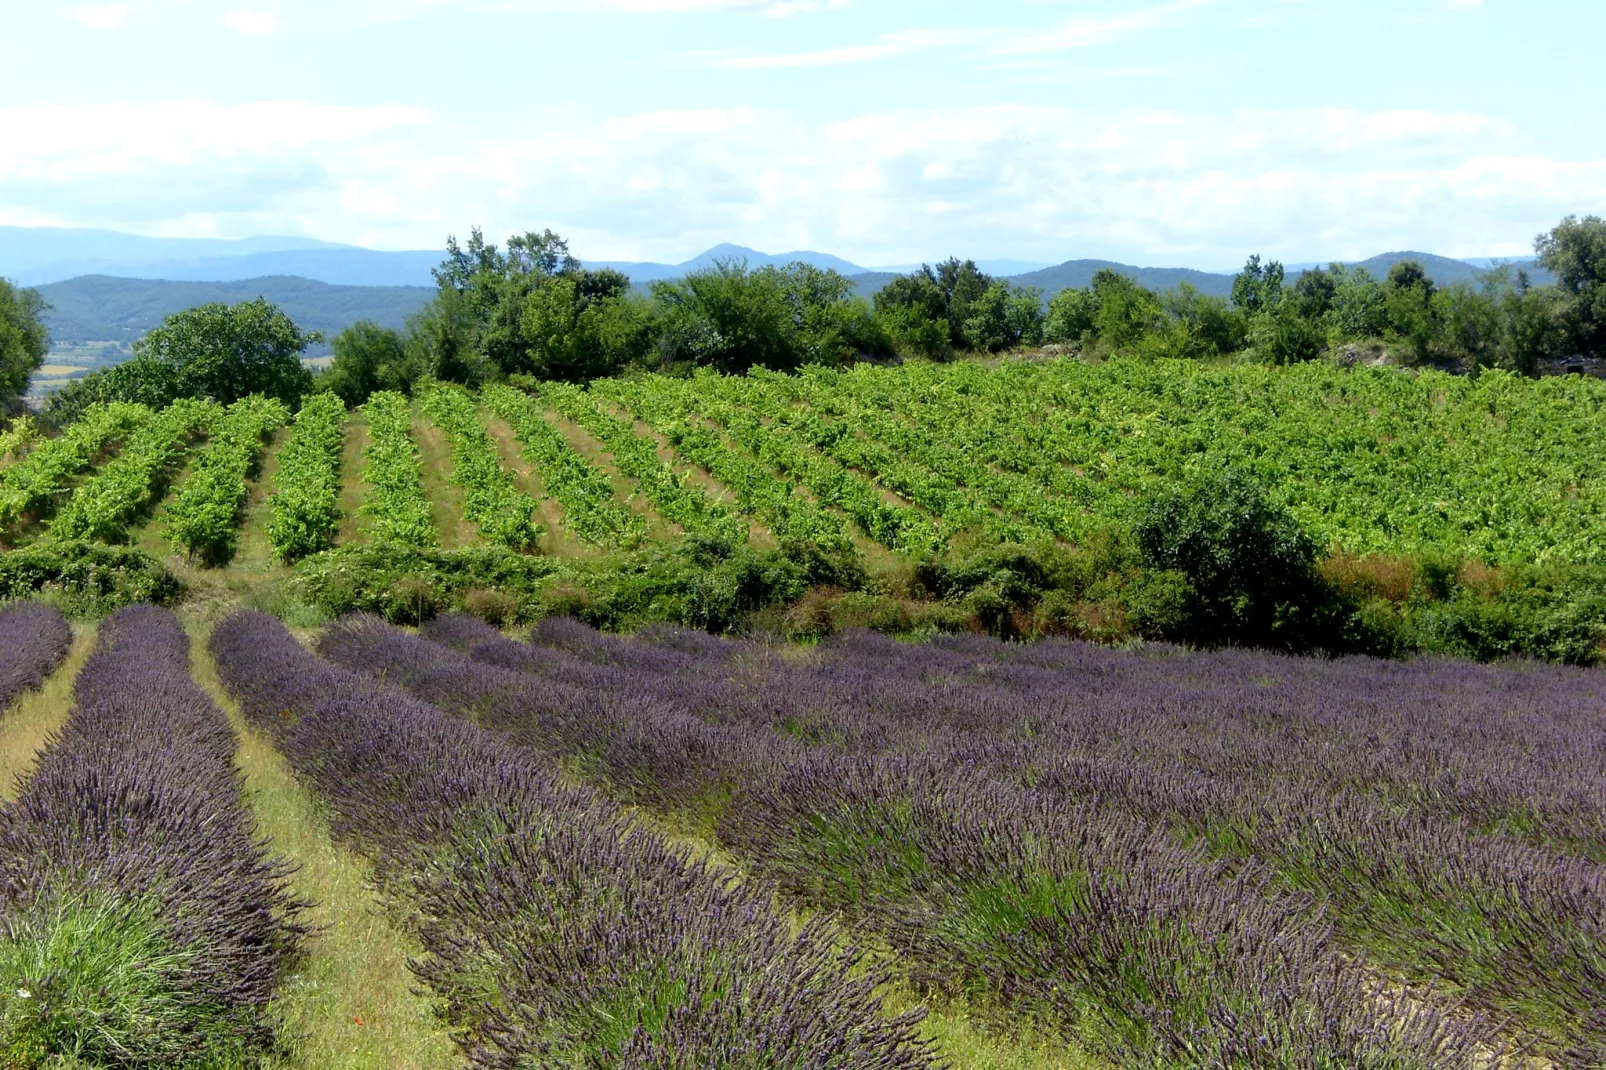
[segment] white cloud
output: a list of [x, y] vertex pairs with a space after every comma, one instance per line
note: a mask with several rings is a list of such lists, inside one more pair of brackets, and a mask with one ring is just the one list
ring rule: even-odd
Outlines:
[[1008, 106], [882, 112], [821, 124], [755, 108], [650, 112], [607, 120], [576, 112], [534, 114], [516, 128], [465, 127], [410, 108], [342, 108], [287, 102], [238, 106], [178, 104], [0, 109], [0, 126], [14, 134], [0, 145], [0, 219], [32, 217], [156, 233], [234, 236], [287, 231], [385, 247], [437, 248], [446, 235], [480, 223], [493, 235], [552, 225], [591, 258], [679, 259], [724, 239], [773, 250], [818, 247], [867, 263], [903, 262], [953, 253], [1051, 260], [1093, 256], [1220, 268], [1255, 250], [1293, 260], [1365, 255], [1403, 246], [1473, 256], [1519, 250], [1562, 215], [1606, 202], [1606, 158], [1565, 161], [1531, 154], [1510, 126], [1478, 115], [1421, 111], [1261, 110], [1208, 118], [1148, 109], [1100, 116], [1068, 108]]
[[225, 25], [235, 33], [248, 36], [263, 36], [276, 34], [279, 30], [278, 18], [274, 13], [260, 10], [238, 9], [227, 13], [224, 20]]
[[1125, 12], [1113, 15], [1074, 18], [1047, 32], [1022, 35], [1003, 48], [1007, 52], [1042, 52], [1090, 47], [1106, 43], [1165, 23], [1176, 13], [1213, 4], [1217, 0], [1176, 0], [1162, 6]]

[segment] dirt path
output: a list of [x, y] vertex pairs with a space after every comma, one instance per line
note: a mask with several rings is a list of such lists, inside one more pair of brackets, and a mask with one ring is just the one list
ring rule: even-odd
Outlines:
[[676, 538], [684, 534], [683, 529], [660, 516], [645, 497], [640, 494], [636, 482], [618, 470], [608, 449], [586, 429], [556, 411], [548, 409], [541, 414], [558, 431], [573, 450], [607, 476], [614, 490], [616, 500], [644, 518], [647, 524], [648, 539], [654, 541]]
[[347, 424], [341, 463], [341, 500], [342, 520], [336, 536], [336, 544], [342, 546], [368, 541], [370, 521], [359, 512], [365, 496], [362, 475], [365, 462], [363, 451], [369, 440], [368, 425], [359, 414], [352, 414]]
[[[691, 481], [701, 487], [714, 499], [736, 514], [741, 515], [735, 494], [700, 466], [683, 462], [665, 438], [644, 421], [632, 417], [628, 412], [610, 407], [612, 414], [632, 421], [633, 432], [653, 443], [660, 461], [679, 474], [689, 477]], [[755, 549], [772, 549], [779, 545], [771, 531], [755, 518], [747, 517], [750, 543]]]
[[571, 534], [566, 526], [561, 505], [547, 494], [546, 487], [536, 466], [523, 458], [521, 445], [511, 427], [506, 421], [483, 409], [479, 413], [483, 424], [497, 447], [502, 464], [513, 476], [516, 487], [536, 499], [538, 504], [535, 516], [544, 531], [540, 547], [548, 556], [568, 559], [593, 556], [597, 551]]
[[449, 444], [444, 433], [418, 411], [415, 405], [411, 430], [420, 451], [422, 484], [425, 495], [429, 498], [441, 548], [449, 550], [471, 545], [479, 540], [478, 528], [464, 518], [464, 499], [462, 489], [449, 480], [453, 469]]
[[270, 441], [261, 460], [246, 503], [235, 556], [231, 564], [234, 568], [253, 573], [260, 574], [274, 571], [278, 563], [267, 534], [267, 528], [271, 513], [267, 502], [273, 490], [280, 452], [289, 439], [292, 428], [286, 427], [279, 430]]
[[270, 842], [273, 853], [300, 866], [293, 879], [296, 893], [317, 903], [306, 919], [319, 929], [308, 939], [306, 961], [286, 983], [273, 1008], [293, 1053], [280, 1065], [297, 1070], [447, 1070], [460, 1064], [448, 1034], [435, 1023], [430, 999], [417, 993], [405, 960], [420, 950], [388, 920], [370, 883], [367, 865], [334, 843], [312, 797], [302, 788], [267, 737], [249, 725], [221, 685], [204, 642], [205, 626], [191, 619], [192, 661], [196, 680], [228, 714], [240, 741], [237, 763], [245, 777], [245, 791], [259, 830]]
[[0, 713], [0, 803], [8, 803], [15, 800], [23, 778], [30, 772], [35, 759], [50, 737], [65, 722], [72, 704], [72, 688], [79, 670], [93, 648], [95, 632], [94, 624], [75, 624], [73, 645], [64, 661], [44, 682], [39, 690], [27, 693]]

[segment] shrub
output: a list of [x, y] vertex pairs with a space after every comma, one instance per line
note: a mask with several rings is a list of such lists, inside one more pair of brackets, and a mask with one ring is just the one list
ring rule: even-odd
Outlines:
[[141, 603], [171, 605], [182, 596], [182, 585], [159, 561], [140, 550], [81, 542], [49, 542], [0, 555], [0, 601], [44, 595], [72, 613], [87, 616], [97, 616], [125, 606]]
[[1317, 547], [1292, 514], [1268, 498], [1258, 483], [1243, 472], [1230, 470], [1196, 478], [1151, 501], [1133, 530], [1142, 563], [1150, 569], [1179, 573], [1193, 589], [1192, 610], [1184, 638], [1209, 645], [1236, 644], [1288, 647], [1304, 644], [1311, 608], [1325, 600], [1315, 568]]

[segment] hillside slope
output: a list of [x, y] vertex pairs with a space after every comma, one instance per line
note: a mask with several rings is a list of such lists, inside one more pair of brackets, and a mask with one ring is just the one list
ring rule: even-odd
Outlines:
[[176, 312], [210, 302], [236, 303], [262, 297], [280, 306], [305, 329], [322, 331], [330, 337], [359, 320], [368, 319], [397, 329], [433, 296], [433, 288], [335, 286], [303, 278], [279, 276], [218, 283], [128, 279], [99, 276], [88, 276], [38, 288], [52, 307], [45, 317], [53, 341], [60, 346], [92, 341], [132, 342]]

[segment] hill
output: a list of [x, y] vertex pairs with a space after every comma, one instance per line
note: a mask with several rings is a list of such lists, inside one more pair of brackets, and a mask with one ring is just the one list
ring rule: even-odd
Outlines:
[[[397, 329], [434, 295], [432, 287], [336, 286], [309, 279], [279, 276], [227, 282], [194, 282], [89, 276], [38, 287], [52, 307], [44, 318], [55, 344], [70, 345], [96, 341], [131, 342], [161, 323], [167, 315], [210, 302], [236, 303], [262, 297], [280, 306], [305, 329], [322, 331], [330, 337], [359, 320], [369, 320]], [[327, 344], [314, 351], [327, 353]]]

